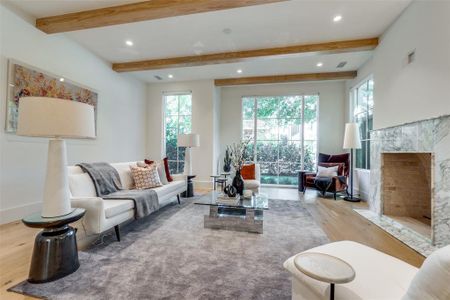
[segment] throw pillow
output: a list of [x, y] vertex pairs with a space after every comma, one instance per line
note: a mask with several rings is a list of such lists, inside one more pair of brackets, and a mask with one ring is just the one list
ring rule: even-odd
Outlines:
[[255, 180], [255, 164], [251, 164], [247, 165], [243, 165], [241, 171], [241, 175], [243, 179], [248, 180]]
[[435, 251], [426, 259], [421, 267], [412, 280], [406, 294], [402, 299], [406, 300], [441, 299], [450, 299], [450, 286], [449, 282], [450, 274], [450, 245], [449, 245]]
[[146, 168], [136, 167], [130, 165], [131, 172], [135, 183], [135, 188], [138, 189], [145, 189], [157, 187], [162, 186], [161, 180], [160, 180], [156, 164], [154, 165]]
[[316, 176], [319, 177], [332, 177], [337, 176], [338, 172], [338, 166], [328, 167], [326, 167], [318, 166], [318, 171]]
[[320, 166], [329, 168], [330, 167], [338, 166], [338, 170], [337, 172], [339, 176], [343, 176], [345, 173], [345, 164], [343, 163], [337, 163], [325, 162], [321, 162], [317, 165]]
[[167, 174], [166, 176], [164, 161], [162, 160], [158, 162], [157, 163], [157, 167], [159, 176], [161, 181], [163, 185], [165, 185], [169, 184], [169, 181], [167, 179]]
[[163, 160], [164, 164], [165, 171], [167, 180], [168, 182], [172, 182], [173, 181], [173, 177], [172, 179], [169, 168], [168, 159], [166, 156]]

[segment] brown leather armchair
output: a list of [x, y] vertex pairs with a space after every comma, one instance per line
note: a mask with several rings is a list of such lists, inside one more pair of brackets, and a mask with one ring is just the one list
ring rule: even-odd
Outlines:
[[[325, 189], [321, 190], [323, 197], [326, 192], [330, 192], [334, 194], [334, 198], [336, 201], [336, 194], [339, 192], [347, 191], [348, 183], [347, 185], [350, 168], [350, 157], [349, 153], [340, 154], [334, 155], [319, 153], [318, 161], [318, 165], [325, 167], [339, 166], [338, 171], [338, 176], [333, 177], [330, 185]], [[299, 180], [299, 190], [302, 190], [304, 194], [307, 188], [312, 188], [319, 189], [316, 185], [316, 173], [312, 172], [301, 172]]]

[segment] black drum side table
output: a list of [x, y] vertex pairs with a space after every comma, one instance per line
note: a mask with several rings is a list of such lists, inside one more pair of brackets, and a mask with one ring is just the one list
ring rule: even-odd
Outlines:
[[34, 228], [44, 228], [36, 237], [31, 261], [28, 281], [31, 283], [43, 283], [53, 281], [75, 272], [79, 268], [79, 264], [76, 237], [76, 230], [67, 224], [77, 221], [85, 215], [85, 209], [79, 208], [75, 208], [71, 213], [63, 216], [48, 218], [41, 217], [40, 212], [24, 218], [22, 221], [26, 226]]
[[196, 175], [187, 175], [187, 190], [180, 195], [184, 198], [194, 197], [194, 189], [192, 179], [196, 177]]

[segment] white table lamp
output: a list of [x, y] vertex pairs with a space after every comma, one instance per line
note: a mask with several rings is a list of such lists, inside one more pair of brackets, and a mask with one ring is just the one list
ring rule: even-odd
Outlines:
[[190, 134], [182, 134], [178, 135], [177, 140], [177, 146], [180, 147], [186, 147], [185, 156], [184, 175], [192, 175], [191, 153], [191, 148], [194, 147], [199, 147], [200, 145], [200, 139], [198, 134], [192, 133]]
[[351, 188], [350, 191], [350, 195], [344, 198], [344, 200], [355, 202], [359, 202], [361, 200], [358, 198], [353, 196], [353, 149], [361, 149], [361, 141], [360, 136], [359, 127], [357, 123], [347, 123], [345, 126], [345, 130], [343, 148], [351, 150], [350, 171], [350, 184]]
[[41, 217], [56, 217], [68, 214], [72, 212], [69, 195], [66, 149], [65, 142], [62, 138], [95, 138], [95, 124], [94, 107], [87, 104], [74, 101], [54, 98], [42, 97], [25, 97], [19, 99], [19, 113], [17, 134], [22, 136], [43, 137], [47, 137], [51, 138], [49, 142], [47, 167], [42, 210]]

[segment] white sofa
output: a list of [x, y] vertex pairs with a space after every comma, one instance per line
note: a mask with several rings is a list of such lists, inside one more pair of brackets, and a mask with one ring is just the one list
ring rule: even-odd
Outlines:
[[[98, 234], [115, 227], [118, 240], [120, 241], [120, 237], [119, 224], [129, 220], [134, 219], [134, 200], [106, 200], [96, 196], [95, 188], [91, 179], [79, 166], [69, 166], [68, 169], [71, 198], [71, 203], [72, 207], [85, 208], [86, 212], [83, 222], [84, 226], [88, 233]], [[186, 176], [180, 175], [178, 176], [171, 176], [175, 179], [168, 184], [154, 189], [158, 196], [160, 208], [178, 199], [179, 203], [179, 194], [186, 191], [187, 187], [185, 177]], [[123, 189], [130, 189], [135, 185], [131, 174], [130, 165], [136, 166], [136, 162], [111, 163], [111, 165], [117, 170], [120, 177]]]
[[[352, 282], [345, 284], [336, 284], [335, 291], [335, 300], [346, 299], [390, 300], [395, 299], [411, 300], [422, 299], [450, 299], [450, 245], [436, 251], [426, 259], [420, 270], [409, 264], [377, 250], [352, 241], [339, 241], [310, 249], [304, 252], [315, 252], [324, 253], [338, 257], [346, 261], [355, 269], [356, 277]], [[284, 266], [292, 275], [292, 299], [316, 300], [321, 299], [329, 299], [330, 285], [311, 278], [304, 274], [296, 268], [294, 261], [295, 255], [285, 261]]]

